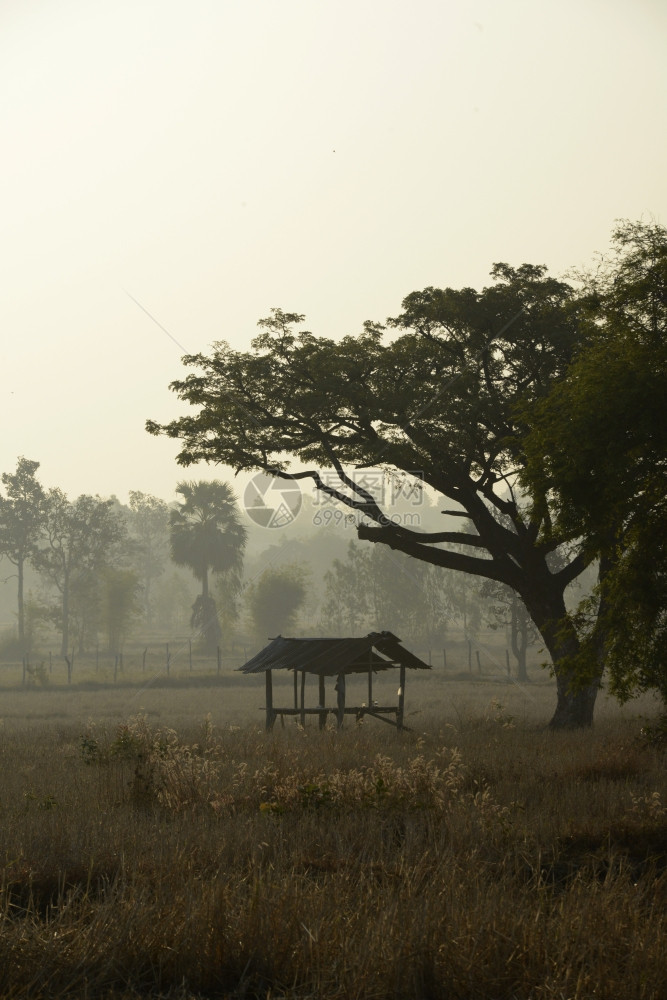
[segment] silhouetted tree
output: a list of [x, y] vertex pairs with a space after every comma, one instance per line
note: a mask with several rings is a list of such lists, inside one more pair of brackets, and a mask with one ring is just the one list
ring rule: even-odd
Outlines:
[[15, 474], [3, 473], [1, 479], [6, 492], [6, 496], [0, 496], [0, 555], [4, 556], [17, 568], [18, 618], [18, 639], [20, 651], [25, 651], [24, 573], [26, 564], [34, 555], [44, 528], [45, 516], [45, 493], [35, 474], [41, 463], [20, 457]]
[[206, 649], [214, 651], [220, 640], [220, 629], [215, 602], [209, 592], [209, 573], [241, 576], [247, 532], [241, 521], [235, 494], [228, 484], [218, 481], [181, 481], [176, 490], [183, 500], [170, 512], [170, 537], [172, 558], [177, 565], [187, 566], [202, 586], [202, 592], [193, 605], [192, 626], [200, 632]]
[[667, 420], [664, 413], [667, 396], [667, 228], [656, 224], [621, 222], [613, 234], [612, 253], [593, 274], [582, 276], [587, 297], [583, 337], [566, 379], [552, 387], [545, 400], [531, 410], [531, 430], [526, 440], [528, 462], [523, 475], [532, 493], [536, 517], [549, 509], [550, 521], [544, 520], [543, 542], [559, 536], [579, 537], [587, 559], [598, 559], [603, 571], [594, 597], [585, 600], [570, 620], [580, 634], [582, 647], [577, 663], [594, 676], [602, 663], [609, 669], [612, 690], [622, 699], [649, 688], [657, 689], [667, 704]]
[[[581, 524], [554, 526], [550, 496], [527, 484], [530, 505], [520, 504], [514, 491], [526, 461], [526, 442], [538, 403], [569, 376], [573, 358], [591, 332], [586, 320], [587, 294], [548, 275], [545, 266], [524, 264], [516, 268], [503, 263], [493, 266], [491, 284], [481, 290], [426, 287], [405, 297], [400, 315], [387, 321], [394, 332], [388, 339], [381, 324], [367, 322], [359, 337], [319, 338], [299, 328], [305, 317], [277, 309], [263, 321], [251, 352], [239, 352], [219, 341], [210, 356], [200, 354], [183, 359], [196, 370], [171, 386], [181, 399], [190, 402], [197, 411], [162, 426], [149, 420], [147, 430], [182, 439], [181, 462], [220, 462], [239, 470], [258, 469], [296, 479], [311, 479], [319, 490], [351, 508], [359, 516], [358, 538], [397, 550], [423, 562], [505, 584], [520, 595], [552, 658], [557, 684], [557, 704], [551, 723], [555, 728], [591, 725], [602, 672], [601, 662], [585, 677], [580, 667], [581, 633], [566, 610], [565, 591], [596, 556], [580, 537]], [[376, 498], [356, 480], [349, 467], [375, 467], [383, 465], [423, 480], [474, 525], [471, 532], [415, 530], [393, 522]], [[565, 543], [569, 547], [562, 567], [553, 572], [548, 557]], [[286, 456], [295, 456], [301, 469], [291, 472]]]
[[269, 568], [264, 571], [257, 582], [251, 585], [247, 591], [247, 601], [255, 631], [261, 638], [273, 638], [280, 634], [287, 635], [295, 629], [297, 613], [305, 602], [307, 595], [307, 575], [303, 567], [294, 564], [280, 567], [275, 569]]

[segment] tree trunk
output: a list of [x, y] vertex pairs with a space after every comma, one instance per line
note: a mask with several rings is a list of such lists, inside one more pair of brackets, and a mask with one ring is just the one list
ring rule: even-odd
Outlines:
[[18, 637], [21, 654], [26, 653], [25, 644], [24, 598], [24, 561], [20, 557], [17, 562], [18, 578]]
[[67, 586], [63, 591], [63, 602], [62, 606], [63, 610], [63, 634], [62, 641], [60, 645], [60, 656], [66, 656], [69, 642], [69, 604]]
[[566, 674], [556, 671], [557, 689], [557, 706], [549, 725], [553, 729], [563, 729], [586, 728], [592, 726], [595, 705], [597, 694], [600, 688], [600, 677], [583, 687], [571, 684], [571, 680]]
[[526, 613], [522, 604], [521, 607], [515, 591], [512, 595], [511, 618], [511, 643], [512, 651], [517, 661], [517, 679], [521, 682], [527, 682], [528, 678], [527, 674], [526, 657], [528, 642], [528, 631], [529, 627]]
[[62, 631], [61, 656], [65, 657], [68, 651], [69, 633], [69, 580], [65, 578], [62, 594]]
[[598, 672], [591, 680], [581, 680], [571, 665], [572, 659], [580, 650], [580, 643], [572, 625], [567, 623], [567, 612], [562, 594], [552, 593], [539, 599], [534, 594], [524, 601], [533, 621], [537, 627], [551, 656], [557, 684], [557, 706], [548, 726], [553, 729], [565, 729], [586, 728], [592, 726], [595, 703], [601, 680], [603, 665], [600, 657]]

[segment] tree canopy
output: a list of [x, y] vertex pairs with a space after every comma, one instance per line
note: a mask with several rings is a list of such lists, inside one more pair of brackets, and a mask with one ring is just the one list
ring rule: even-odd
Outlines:
[[308, 594], [307, 579], [307, 570], [298, 564], [291, 564], [275, 568], [267, 567], [256, 582], [250, 584], [245, 595], [255, 632], [262, 639], [274, 638], [279, 634], [293, 634], [298, 614], [305, 602]]
[[50, 489], [45, 504], [45, 544], [33, 556], [34, 565], [55, 586], [61, 597], [59, 614], [62, 630], [61, 655], [67, 656], [71, 626], [77, 598], [80, 605], [95, 603], [96, 595], [93, 584], [100, 571], [109, 564], [118, 548], [126, 541], [126, 531], [123, 517], [114, 507], [114, 501], [83, 494], [71, 502], [60, 489]]
[[[238, 352], [222, 341], [214, 345], [211, 355], [186, 356], [184, 363], [193, 370], [171, 388], [196, 411], [164, 425], [149, 420], [146, 429], [182, 440], [179, 461], [186, 466], [198, 461], [222, 462], [240, 470], [260, 469], [297, 479], [311, 479], [317, 488], [352, 509], [359, 517], [358, 536], [438, 566], [474, 574], [509, 586], [522, 598], [551, 655], [558, 683], [558, 699], [553, 726], [590, 725], [602, 668], [600, 660], [582, 682], [575, 660], [581, 644], [575, 621], [566, 614], [564, 590], [596, 556], [596, 550], [581, 542], [581, 523], [558, 516], [550, 490], [526, 477], [521, 498], [517, 480], [528, 464], [526, 444], [539, 403], [569, 377], [570, 366], [590, 332], [590, 292], [549, 276], [544, 266], [495, 264], [490, 285], [480, 290], [427, 287], [404, 298], [401, 313], [383, 325], [366, 321], [360, 335], [328, 340], [301, 329], [304, 316], [276, 309], [264, 320], [249, 352]], [[422, 479], [471, 522], [471, 530], [429, 532], [394, 523], [356, 473], [361, 469], [382, 465]]]
[[657, 688], [667, 702], [667, 420], [664, 413], [667, 396], [667, 230], [659, 225], [623, 222], [614, 230], [611, 255], [603, 259], [595, 274], [585, 276], [586, 310], [584, 317], [585, 335], [575, 354], [566, 379], [554, 386], [548, 396], [533, 409], [531, 430], [526, 442], [528, 461], [523, 478], [530, 484], [536, 504], [548, 504], [552, 514], [551, 531], [581, 537], [586, 552], [605, 562], [606, 569], [594, 598], [580, 608], [580, 618], [591, 654], [602, 640], [613, 691], [625, 698], [638, 689]]

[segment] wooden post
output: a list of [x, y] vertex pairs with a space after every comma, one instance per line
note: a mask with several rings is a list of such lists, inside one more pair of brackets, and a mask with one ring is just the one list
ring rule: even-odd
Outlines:
[[[325, 679], [323, 673], [319, 677], [319, 706], [324, 709], [325, 706]], [[324, 730], [326, 723], [326, 712], [324, 711], [319, 714], [319, 730]]]
[[301, 713], [301, 724], [304, 729], [305, 727], [305, 684], [306, 672], [304, 669], [301, 673], [301, 697], [300, 701]]
[[400, 732], [403, 727], [405, 695], [405, 686], [406, 676], [405, 667], [402, 663], [400, 666], [399, 679], [398, 701], [397, 724], [397, 728]]
[[510, 656], [509, 651], [510, 650], [506, 649], [506, 656], [507, 676], [509, 677], [511, 672], [510, 663]]
[[220, 645], [217, 648], [217, 673], [219, 677], [221, 671], [222, 655]]
[[447, 657], [446, 648], [443, 647], [443, 667], [446, 671], [447, 667]]
[[298, 673], [296, 669], [294, 669], [294, 710], [298, 709]]
[[72, 655], [72, 661], [66, 654], [65, 657], [67, 668], [67, 680], [68, 684], [71, 684], [72, 671], [73, 661], [73, 652]]
[[266, 699], [266, 730], [269, 731], [273, 728], [275, 718], [273, 710], [272, 687], [272, 673], [269, 668], [265, 673]]
[[373, 691], [372, 672], [372, 668], [369, 668], [368, 675], [368, 706], [371, 710], [373, 706]]
[[472, 642], [469, 638], [468, 643], [468, 669], [469, 673], [472, 673]]
[[479, 650], [476, 650], [476, 657], [478, 669], [478, 673], [481, 674], [481, 664]]
[[148, 647], [145, 647], [142, 657], [142, 672], [145, 672], [146, 661], [147, 651]]
[[344, 716], [346, 692], [346, 679], [344, 673], [340, 673], [337, 678], [335, 689], [337, 693], [337, 708], [338, 728], [341, 728], [343, 724]]

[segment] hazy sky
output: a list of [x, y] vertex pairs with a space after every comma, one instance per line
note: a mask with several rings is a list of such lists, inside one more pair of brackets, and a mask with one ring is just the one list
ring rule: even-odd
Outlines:
[[[227, 477], [228, 471], [175, 466], [176, 443], [146, 435], [145, 418], [165, 421], [180, 412], [167, 383], [185, 373], [179, 358], [223, 338], [244, 349], [273, 305], [307, 314], [309, 330], [331, 336], [357, 332], [365, 320], [396, 314], [406, 293], [428, 285], [484, 285], [493, 261], [545, 263], [557, 274], [605, 249], [616, 217], [667, 222], [667, 4], [660, 0], [147, 0], [0, 0], [0, 276], [0, 471], [12, 471], [20, 454], [41, 461], [41, 480], [70, 494], [148, 492], [171, 500], [178, 478]], [[163, 332], [129, 296], [139, 301], [180, 345]]]

